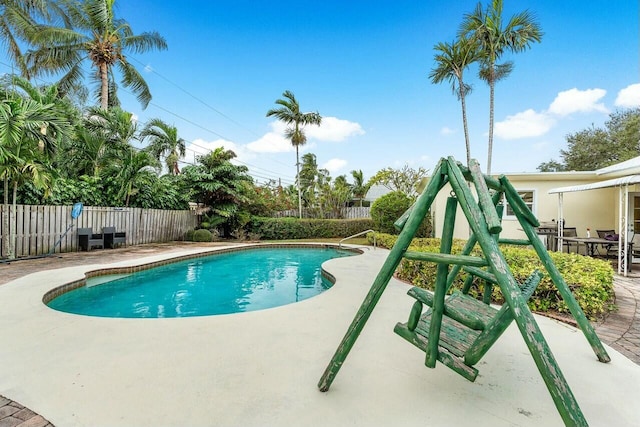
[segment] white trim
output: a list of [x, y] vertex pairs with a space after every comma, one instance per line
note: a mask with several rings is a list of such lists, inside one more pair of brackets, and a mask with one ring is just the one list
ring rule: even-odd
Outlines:
[[573, 192], [604, 188], [620, 186], [626, 186], [632, 184], [636, 184], [640, 183], [640, 175], [631, 175], [620, 178], [617, 178], [603, 181], [580, 185], [562, 187], [550, 189], [547, 194]]
[[595, 171], [597, 175], [614, 174], [618, 173], [623, 172], [627, 175], [629, 170], [636, 169], [631, 173], [640, 173], [640, 156], [633, 158], [607, 167], [601, 168]]

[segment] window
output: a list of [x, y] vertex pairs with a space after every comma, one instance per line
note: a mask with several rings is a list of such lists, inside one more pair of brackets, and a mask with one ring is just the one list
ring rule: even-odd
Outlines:
[[[535, 190], [518, 190], [518, 193], [524, 202], [531, 211], [535, 214]], [[516, 219], [514, 212], [507, 202], [506, 198], [503, 198], [503, 203], [506, 208], [504, 214], [504, 219]]]

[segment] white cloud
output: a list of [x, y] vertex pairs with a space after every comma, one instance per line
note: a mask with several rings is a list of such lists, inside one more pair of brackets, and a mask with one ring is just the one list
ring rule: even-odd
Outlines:
[[[357, 123], [332, 117], [323, 117], [321, 126], [310, 125], [305, 127], [304, 131], [308, 139], [314, 139], [318, 141], [328, 141], [337, 142], [342, 141], [351, 136], [361, 135], [365, 133], [361, 126]], [[284, 136], [287, 126], [281, 121], [274, 121], [269, 124], [272, 130], [256, 140], [246, 145], [249, 151], [264, 153], [267, 152], [271, 153], [288, 152], [295, 150], [290, 141]], [[307, 150], [315, 146], [314, 142], [308, 142], [300, 150]]]
[[152, 65], [147, 64], [144, 68], [145, 71], [149, 73], [153, 72], [155, 70], [150, 66]]
[[329, 172], [334, 173], [339, 171], [345, 167], [348, 163], [346, 160], [342, 159], [334, 158], [335, 159], [331, 159], [322, 165], [321, 168], [327, 169]]
[[272, 153], [289, 152], [294, 150], [294, 148], [289, 141], [283, 135], [272, 132], [268, 132], [257, 140], [246, 145], [247, 149], [254, 152], [263, 153]]
[[636, 107], [640, 106], [640, 83], [636, 83], [629, 86], [619, 91], [617, 97], [615, 101], [615, 105], [621, 107]]
[[538, 113], [531, 109], [509, 116], [503, 121], [495, 123], [494, 132], [495, 136], [506, 140], [523, 138], [540, 136], [548, 132], [555, 123], [555, 121], [550, 115], [543, 113]]
[[606, 91], [602, 89], [594, 89], [580, 90], [574, 88], [569, 90], [560, 92], [558, 94], [549, 107], [548, 112], [560, 116], [566, 116], [573, 113], [580, 112], [582, 113], [595, 112], [609, 113], [603, 103], [597, 103], [606, 95]]
[[211, 141], [206, 141], [202, 139], [196, 139], [191, 143], [186, 146], [187, 150], [191, 151], [197, 155], [202, 155], [207, 154], [215, 150], [216, 148], [223, 147], [226, 149], [230, 149], [235, 151], [237, 147], [235, 143], [222, 139]]
[[325, 141], [340, 142], [352, 136], [364, 135], [366, 133], [358, 123], [336, 118], [337, 117], [323, 117], [320, 126], [308, 126], [304, 129], [308, 138], [314, 138], [320, 141]]
[[441, 135], [449, 135], [455, 133], [456, 131], [445, 126], [445, 127], [442, 128], [440, 132]]
[[269, 124], [271, 130], [255, 141], [248, 143], [245, 147], [250, 151], [260, 153], [272, 153], [289, 152], [294, 151], [294, 148], [289, 140], [284, 137], [284, 133], [286, 128], [285, 124], [279, 121], [274, 121]]

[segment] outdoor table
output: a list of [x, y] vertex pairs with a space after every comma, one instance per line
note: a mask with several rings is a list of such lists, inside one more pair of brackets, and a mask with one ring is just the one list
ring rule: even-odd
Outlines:
[[[577, 247], [576, 251], [579, 253], [580, 244], [584, 244], [586, 249], [584, 253], [594, 258], [596, 251], [596, 246], [599, 245], [615, 244], [619, 244], [619, 242], [615, 240], [610, 240], [598, 237], [562, 237], [562, 241], [577, 242]], [[632, 253], [633, 247], [633, 243], [634, 242], [630, 241], [626, 244], [628, 245], [628, 249], [624, 255], [627, 257], [627, 264], [629, 271], [631, 271]], [[560, 239], [556, 236], [555, 236], [556, 240]]]
[[[617, 241], [613, 241], [602, 238], [596, 237], [570, 237], [566, 236], [561, 238], [564, 241], [577, 243], [577, 247], [576, 251], [579, 252], [580, 243], [585, 245], [585, 254], [593, 257], [595, 254], [597, 245], [610, 244], [617, 244]], [[560, 240], [559, 239], [556, 235], [556, 240]]]

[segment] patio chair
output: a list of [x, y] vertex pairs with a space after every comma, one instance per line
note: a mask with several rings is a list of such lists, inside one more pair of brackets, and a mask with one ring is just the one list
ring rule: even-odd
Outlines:
[[78, 228], [78, 244], [79, 248], [85, 251], [90, 251], [93, 247], [97, 247], [104, 248], [104, 240], [102, 234], [94, 234], [91, 228]]
[[[563, 237], [577, 237], [577, 229], [574, 227], [567, 227], [563, 228]], [[566, 248], [568, 253], [570, 252], [572, 247], [576, 247], [576, 252], [578, 252], [578, 242], [574, 242], [563, 240], [563, 252], [565, 247]]]
[[126, 232], [116, 232], [115, 227], [103, 227], [102, 232], [103, 230], [104, 242], [104, 247], [112, 249], [118, 245], [126, 245]]
[[611, 244], [602, 244], [601, 247], [604, 251], [604, 255], [606, 258], [613, 257], [617, 257], [618, 249], [618, 245], [617, 241], [619, 236], [615, 232], [615, 230], [610, 229], [608, 230], [596, 230], [599, 238], [604, 239], [611, 240]]

